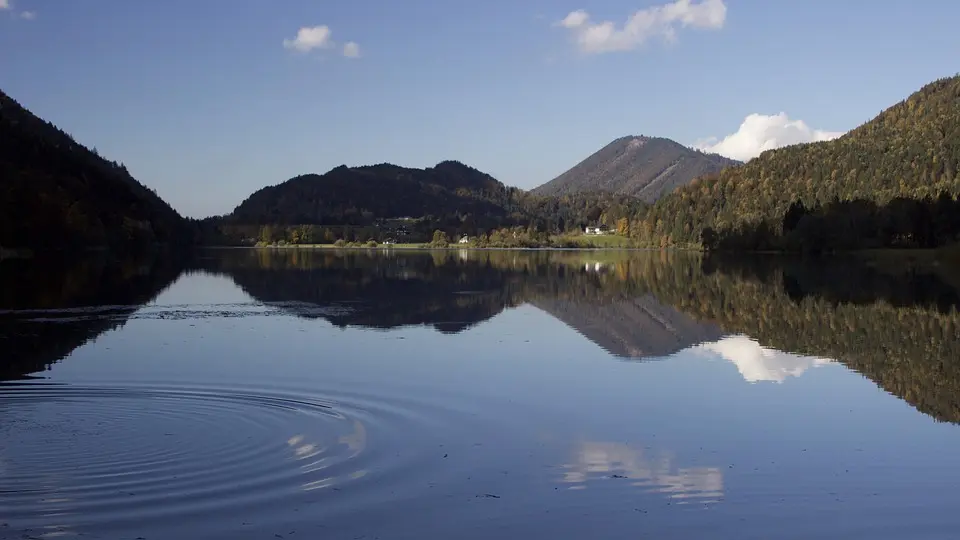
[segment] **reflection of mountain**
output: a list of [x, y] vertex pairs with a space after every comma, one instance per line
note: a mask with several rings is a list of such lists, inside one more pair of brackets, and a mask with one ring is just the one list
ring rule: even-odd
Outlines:
[[[489, 251], [380, 253], [293, 249], [289, 250], [229, 250], [210, 252], [194, 261], [197, 269], [228, 275], [251, 296], [302, 317], [322, 317], [336, 325], [387, 328], [426, 324], [445, 332], [457, 332], [492, 317], [512, 306], [529, 303], [551, 314], [614, 354], [625, 356], [665, 356], [685, 348], [731, 360], [747, 381], [785, 381], [832, 359], [866, 376], [879, 386], [939, 420], [960, 422], [960, 295], [946, 266], [901, 268], [836, 260], [812, 264], [782, 259], [707, 259], [676, 253], [614, 253]], [[164, 261], [109, 262], [89, 259], [70, 263], [11, 261], [0, 264], [0, 280], [17, 286], [0, 288], [0, 378], [14, 377], [44, 369], [86, 341], [121, 323], [175, 278], [178, 266]], [[55, 319], [54, 323], [31, 322], [37, 318]]]
[[712, 353], [734, 364], [745, 380], [749, 382], [771, 381], [781, 383], [789, 377], [798, 377], [811, 368], [831, 363], [833, 360], [796, 355], [761, 346], [757, 341], [743, 335], [725, 337], [715, 342], [705, 343], [692, 348], [691, 351]]
[[459, 332], [499, 313], [506, 307], [517, 304], [507, 276], [474, 264], [465, 264], [451, 257], [438, 262], [427, 253], [413, 255], [377, 257], [362, 253], [340, 253], [281, 251], [277, 252], [245, 250], [225, 252], [222, 256], [205, 260], [204, 269], [226, 274], [248, 294], [260, 301], [274, 303], [305, 303], [328, 309], [294, 311], [298, 316], [321, 317], [338, 326], [357, 326], [385, 329], [411, 325], [429, 325], [443, 332]]
[[589, 482], [603, 478], [622, 479], [635, 487], [664, 494], [670, 498], [685, 500], [695, 500], [700, 503], [717, 502], [723, 495], [723, 473], [718, 467], [701, 467], [687, 468], [677, 466], [670, 455], [647, 456], [643, 449], [632, 447], [622, 443], [606, 442], [584, 442], [576, 446], [572, 462], [564, 466], [564, 472], [561, 481], [581, 489], [586, 488]]
[[[142, 259], [117, 261], [91, 257], [78, 260], [5, 261], [0, 266], [0, 282], [17, 285], [0, 289], [0, 349], [3, 353], [0, 363], [0, 380], [15, 378], [45, 369], [96, 336], [122, 325], [129, 314], [154, 297], [177, 277], [180, 268], [168, 261]], [[82, 316], [95, 308], [98, 317]]]
[[492, 317], [508, 307], [529, 303], [556, 317], [608, 351], [622, 357], [664, 356], [703, 341], [717, 339], [721, 334], [717, 326], [698, 323], [686, 315], [660, 303], [641, 288], [642, 282], [625, 278], [622, 272], [631, 262], [605, 263], [583, 260], [591, 254], [557, 253], [523, 253], [512, 251], [470, 252], [413, 252], [402, 255], [284, 250], [276, 251], [225, 251], [224, 256], [205, 260], [204, 269], [227, 274], [250, 295], [264, 302], [306, 303], [328, 309], [298, 311], [301, 316], [320, 316], [338, 326], [355, 325], [376, 328], [391, 328], [410, 325], [430, 325], [443, 332], [458, 332]]
[[650, 282], [658, 298], [699, 319], [716, 321], [726, 332], [749, 335], [767, 347], [813, 357], [832, 358], [872, 380], [883, 389], [940, 421], [960, 422], [960, 297], [956, 289], [938, 276], [951, 274], [946, 268], [927, 271], [920, 267], [869, 266], [855, 261], [820, 261], [808, 263], [777, 259], [757, 259], [746, 265], [741, 261], [705, 260], [703, 267], [694, 269], [684, 284], [664, 279]]
[[533, 305], [555, 317], [614, 355], [627, 358], [640, 358], [652, 356], [666, 356], [701, 342], [718, 339], [723, 333], [716, 325], [697, 322], [689, 316], [661, 303], [653, 295], [647, 294], [636, 298], [615, 300], [605, 303], [589, 303], [547, 298], [540, 298], [530, 301]]

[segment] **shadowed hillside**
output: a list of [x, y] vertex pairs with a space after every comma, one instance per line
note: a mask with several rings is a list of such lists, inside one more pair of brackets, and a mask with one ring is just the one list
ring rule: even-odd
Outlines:
[[7, 95], [0, 92], [0, 225], [0, 247], [41, 249], [54, 248], [74, 249], [87, 247], [140, 248], [154, 244], [182, 244], [192, 240], [186, 221], [152, 191], [133, 178], [122, 164], [104, 159], [94, 150], [90, 150], [50, 123], [35, 116]]

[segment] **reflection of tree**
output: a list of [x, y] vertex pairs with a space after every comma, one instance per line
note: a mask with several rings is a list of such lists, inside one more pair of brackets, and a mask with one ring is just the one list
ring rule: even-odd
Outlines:
[[[714, 260], [692, 271], [681, 288], [673, 279], [651, 284], [658, 298], [699, 319], [716, 321], [726, 332], [749, 335], [763, 345], [808, 356], [832, 358], [867, 377], [884, 389], [940, 421], [960, 422], [960, 325], [958, 291], [935, 274], [917, 267], [903, 268], [867, 266], [853, 261], [809, 264], [779, 259], [754, 259], [750, 265]], [[831, 276], [826, 280], [815, 276]]]
[[[106, 331], [119, 327], [133, 311], [153, 298], [177, 277], [181, 266], [166, 257], [111, 260], [101, 256], [67, 260], [8, 261], [0, 263], [0, 282], [17, 285], [0, 289], [0, 349], [3, 353], [0, 363], [0, 379], [8, 379], [43, 370], [67, 355], [76, 348]], [[96, 317], [79, 316], [93, 306], [103, 306]], [[44, 318], [49, 322], [35, 322], [36, 318]]]
[[695, 499], [700, 503], [715, 502], [723, 496], [723, 475], [718, 467], [702, 467], [688, 468], [676, 466], [671, 455], [661, 454], [654, 457], [645, 455], [644, 450], [621, 443], [605, 442], [582, 442], [575, 448], [573, 461], [565, 466], [561, 482], [571, 484], [578, 488], [585, 488], [589, 482], [603, 478], [621, 478], [632, 481], [631, 485], [661, 493], [676, 499]]

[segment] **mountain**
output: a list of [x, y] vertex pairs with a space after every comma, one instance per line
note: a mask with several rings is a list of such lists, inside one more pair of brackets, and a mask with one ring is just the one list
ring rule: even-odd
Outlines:
[[367, 224], [373, 218], [417, 217], [450, 213], [469, 214], [503, 220], [510, 212], [509, 201], [516, 188], [509, 188], [492, 177], [459, 162], [445, 161], [431, 168], [419, 169], [402, 167], [390, 164], [356, 167], [339, 166], [322, 175], [308, 174], [295, 177], [280, 184], [259, 189], [239, 205], [228, 217], [231, 222], [247, 224]]
[[188, 225], [174, 209], [131, 176], [123, 165], [102, 158], [96, 151], [86, 148], [54, 125], [35, 116], [6, 94], [0, 92], [0, 192], [0, 246], [7, 248], [42, 248], [128, 247], [155, 243], [170, 244], [184, 241], [189, 233]]
[[647, 202], [651, 202], [700, 176], [715, 173], [740, 163], [715, 154], [708, 154], [688, 148], [669, 139], [643, 136], [630, 136], [616, 139], [563, 174], [533, 190], [536, 195], [555, 196], [581, 192], [605, 191], [637, 197]]
[[764, 248], [833, 246], [847, 248], [870, 247], [932, 247], [956, 240], [959, 231], [957, 195], [960, 191], [960, 75], [935, 81], [840, 138], [833, 141], [796, 145], [768, 151], [742, 166], [726, 170], [683, 187], [658, 202], [645, 217], [640, 238], [643, 243], [658, 245], [704, 243], [746, 249]]

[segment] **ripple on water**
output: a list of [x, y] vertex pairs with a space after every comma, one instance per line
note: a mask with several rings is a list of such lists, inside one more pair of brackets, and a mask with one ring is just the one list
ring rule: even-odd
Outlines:
[[429, 435], [450, 429], [446, 418], [415, 404], [351, 396], [321, 397], [292, 393], [180, 387], [116, 387], [26, 383], [0, 386], [0, 516], [11, 526], [50, 527], [64, 533], [84, 527], [222, 512], [232, 516], [252, 516], [268, 507], [293, 506], [323, 493], [361, 482], [373, 471], [378, 480], [363, 487], [365, 497], [426, 465], [423, 448], [433, 444]]

